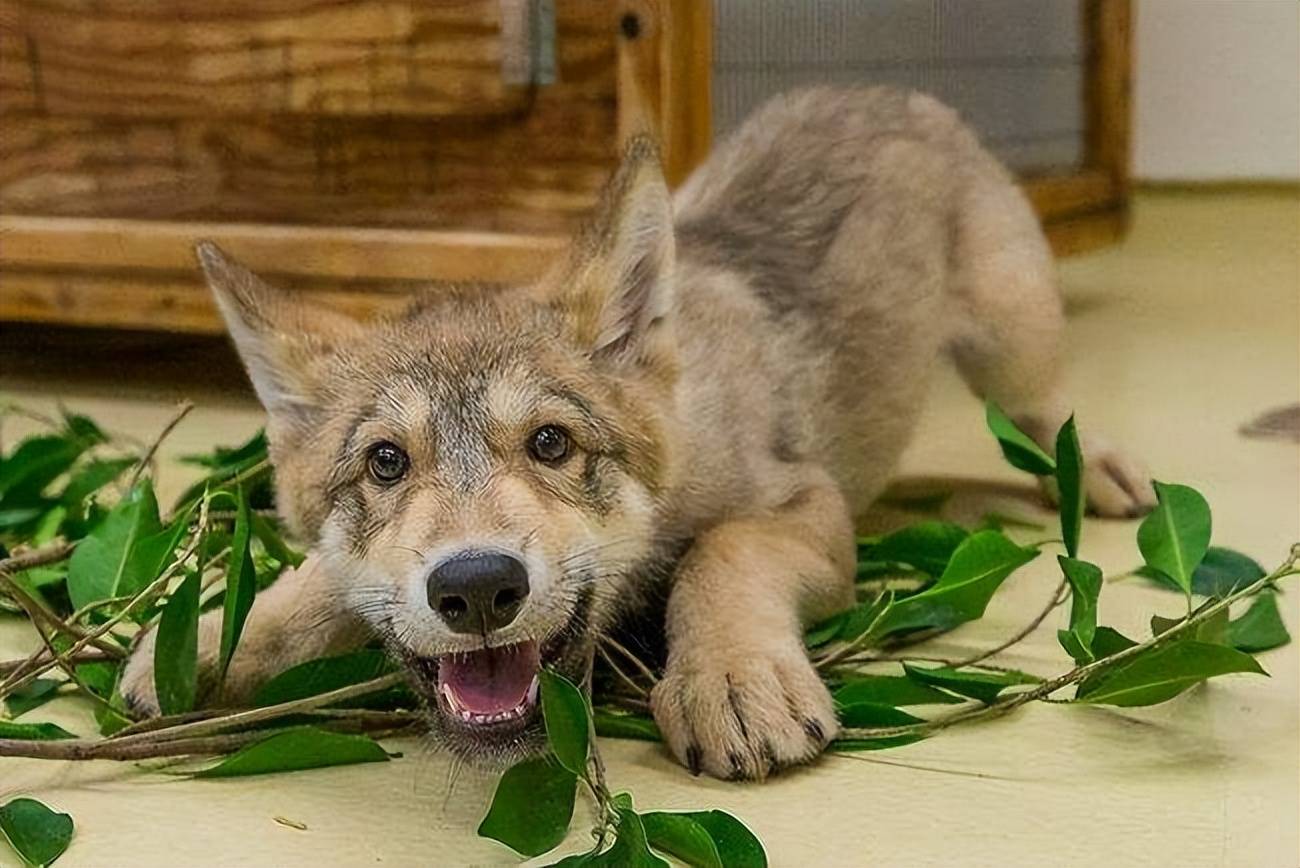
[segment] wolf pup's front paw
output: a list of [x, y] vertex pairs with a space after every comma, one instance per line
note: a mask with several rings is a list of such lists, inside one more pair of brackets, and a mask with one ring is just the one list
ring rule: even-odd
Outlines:
[[819, 755], [839, 729], [831, 697], [799, 643], [782, 642], [750, 647], [720, 648], [695, 646], [673, 650], [664, 679], [652, 690], [651, 703], [654, 716], [673, 754], [695, 774], [703, 771], [722, 780], [761, 779], [780, 768], [809, 761]]
[[[118, 689], [128, 708], [137, 715], [149, 717], [162, 714], [157, 696], [154, 677], [154, 665], [156, 629], [150, 629], [136, 644], [123, 669]], [[220, 612], [207, 614], [199, 619], [197, 678], [200, 698], [210, 689], [216, 676], [217, 658], [220, 642]]]

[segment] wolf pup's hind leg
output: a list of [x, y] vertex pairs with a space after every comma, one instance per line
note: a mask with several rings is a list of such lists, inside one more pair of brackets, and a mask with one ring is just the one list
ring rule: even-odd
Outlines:
[[760, 779], [780, 768], [816, 757], [839, 728], [830, 695], [808, 658], [802, 639], [802, 624], [823, 618], [852, 604], [854, 556], [852, 525], [842, 495], [823, 471], [809, 467], [783, 503], [763, 514], [726, 521], [699, 535], [678, 568], [667, 610], [669, 654], [665, 675], [650, 697], [655, 718], [675, 756], [692, 770], [727, 779]]
[[[1052, 255], [1028, 201], [1002, 169], [981, 152], [975, 161], [977, 171], [958, 208], [949, 286], [954, 301], [949, 346], [960, 372], [977, 396], [994, 401], [1051, 454], [1056, 433], [1073, 409], [1061, 383], [1065, 323]], [[1085, 461], [1085, 487], [1089, 508], [1103, 517], [1133, 517], [1149, 511], [1156, 504], [1148, 473], [1137, 462], [1090, 431], [1084, 419], [1080, 432]], [[1056, 498], [1049, 479], [1045, 485], [1049, 497]]]

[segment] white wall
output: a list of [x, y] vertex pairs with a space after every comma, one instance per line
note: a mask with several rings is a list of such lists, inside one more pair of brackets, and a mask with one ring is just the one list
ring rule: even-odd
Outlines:
[[1300, 3], [1295, 0], [1136, 0], [1134, 123], [1134, 173], [1137, 178], [1155, 180], [1300, 179]]

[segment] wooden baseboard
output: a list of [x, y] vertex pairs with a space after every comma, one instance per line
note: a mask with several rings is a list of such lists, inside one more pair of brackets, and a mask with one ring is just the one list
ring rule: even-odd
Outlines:
[[1141, 193], [1151, 193], [1207, 195], [1278, 195], [1289, 196], [1300, 195], [1300, 180], [1270, 179], [1222, 179], [1220, 180], [1186, 181], [1143, 181], [1135, 184], [1135, 191]]
[[[79, 270], [26, 270], [0, 269], [0, 321], [200, 334], [221, 334], [225, 329], [209, 292], [199, 276], [153, 277], [140, 273], [108, 274]], [[325, 305], [361, 317], [402, 308], [410, 296], [405, 292], [312, 288], [313, 297]]]
[[1094, 251], [1120, 242], [1126, 233], [1128, 224], [1128, 212], [1122, 208], [1097, 213], [1076, 215], [1048, 224], [1044, 229], [1056, 257], [1067, 257]]

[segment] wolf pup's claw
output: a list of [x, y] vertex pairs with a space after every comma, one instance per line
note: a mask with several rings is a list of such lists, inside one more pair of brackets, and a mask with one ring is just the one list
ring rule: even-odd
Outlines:
[[650, 696], [654, 716], [672, 752], [683, 765], [723, 780], [762, 779], [784, 767], [808, 762], [818, 756], [838, 727], [830, 695], [799, 646], [707, 653], [701, 648], [670, 662], [665, 676]]

